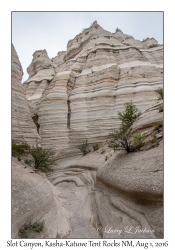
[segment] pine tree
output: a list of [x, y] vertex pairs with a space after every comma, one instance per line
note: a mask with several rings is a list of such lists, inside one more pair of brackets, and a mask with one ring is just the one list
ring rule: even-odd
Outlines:
[[113, 139], [109, 142], [109, 146], [113, 148], [114, 150], [120, 146], [128, 152], [131, 152], [137, 150], [131, 144], [131, 140], [130, 142], [131, 136], [132, 128], [131, 128], [133, 124], [141, 114], [141, 113], [132, 102], [125, 103], [125, 110], [122, 112], [118, 112], [118, 116], [120, 121], [121, 121], [121, 125], [119, 129], [114, 131], [113, 133], [110, 133], [109, 137]]

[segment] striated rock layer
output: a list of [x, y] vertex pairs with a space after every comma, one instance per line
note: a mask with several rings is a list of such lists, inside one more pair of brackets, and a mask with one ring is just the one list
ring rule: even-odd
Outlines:
[[29, 108], [26, 98], [24, 94], [24, 89], [22, 84], [21, 83], [23, 72], [21, 64], [20, 64], [18, 56], [13, 45], [12, 46], [12, 139], [16, 142], [26, 142], [30, 144], [36, 144], [36, 141], [41, 141], [40, 137], [37, 132], [36, 126], [33, 122]]
[[[146, 134], [145, 142], [148, 146], [142, 151], [128, 154], [122, 150], [111, 155], [107, 154], [109, 160], [99, 168], [97, 172], [96, 191], [96, 198], [98, 221], [99, 225], [103, 228], [101, 235], [106, 238], [162, 238], [164, 229], [163, 228], [163, 143], [162, 139], [163, 135], [161, 128], [155, 128], [155, 123], [163, 121], [163, 114], [158, 111], [158, 110], [155, 104], [154, 106], [146, 110], [133, 126], [133, 132], [138, 131], [138, 129]], [[109, 224], [112, 229], [121, 229], [120, 235], [117, 230], [117, 232], [105, 230]], [[152, 142], [152, 138], [156, 139], [156, 144]]]
[[131, 36], [124, 34], [121, 30], [117, 29], [115, 33], [111, 33], [105, 30], [95, 21], [91, 27], [86, 29], [67, 43], [67, 51], [58, 53], [56, 57], [50, 60], [45, 50], [36, 51], [33, 55], [32, 64], [28, 67], [29, 79], [24, 83], [26, 96], [31, 108], [32, 115], [37, 114], [40, 127], [39, 133], [42, 139], [42, 146], [54, 146], [60, 159], [70, 156], [79, 154], [78, 146], [86, 137], [90, 143], [103, 141], [113, 128], [117, 128], [119, 125], [117, 118], [117, 113], [124, 109], [124, 104], [132, 100], [142, 112], [156, 102], [157, 96], [154, 90], [163, 85], [163, 47], [153, 38], [144, 40], [143, 42], [136, 40]]
[[[123, 150], [114, 152], [107, 144], [103, 144], [98, 150], [90, 153], [83, 157], [76, 159], [68, 159], [63, 162], [59, 162], [59, 166], [56, 166], [54, 172], [47, 175], [48, 179], [67, 197], [64, 206], [72, 211], [71, 220], [72, 231], [69, 235], [68, 238], [125, 238], [163, 238], [163, 141], [160, 139], [158, 146], [154, 147], [152, 146], [149, 150], [145, 150], [128, 154]], [[147, 109], [133, 126], [134, 132], [139, 128], [146, 133], [149, 138], [154, 131], [154, 124], [158, 121], [163, 121], [163, 113], [158, 111], [158, 103], [151, 108]], [[91, 228], [90, 224], [93, 224], [94, 229]]]
[[48, 181], [46, 177], [40, 175], [35, 173], [30, 168], [13, 158], [12, 161], [12, 238], [19, 238], [19, 231], [26, 223], [40, 221], [44, 220], [44, 228], [41, 233], [36, 233], [32, 236], [35, 238], [61, 238], [66, 236], [70, 233], [71, 229], [69, 221], [70, 216], [68, 211], [62, 206], [61, 192], [57, 189]]
[[[19, 237], [18, 232], [20, 227], [32, 216], [33, 222], [43, 218], [45, 222], [44, 232], [33, 237], [45, 238], [49, 237], [87, 238], [163, 238], [163, 232], [163, 134], [162, 129], [158, 128], [163, 120], [163, 112], [159, 112], [159, 108], [162, 103], [157, 101], [158, 97], [155, 90], [163, 85], [163, 47], [153, 38], [142, 41], [135, 40], [132, 36], [125, 35], [121, 30], [117, 29], [115, 33], [107, 32], [95, 22], [90, 27], [68, 42], [67, 51], [59, 52], [55, 58], [50, 60], [45, 49], [34, 52], [32, 63], [28, 66], [29, 79], [23, 84], [31, 115], [30, 119], [31, 128], [35, 128], [28, 137], [33, 142], [37, 131], [42, 140], [41, 145], [52, 147], [57, 153], [57, 162], [52, 173], [47, 174], [47, 178], [34, 173], [29, 167], [13, 159], [12, 190], [12, 227], [13, 237]], [[143, 113], [133, 125], [133, 133], [140, 131], [145, 133], [148, 146], [145, 150], [128, 154], [122, 150], [114, 152], [105, 141], [109, 133], [120, 125], [117, 116], [118, 111], [124, 110], [124, 104], [132, 100]], [[90, 143], [102, 142], [99, 149], [82, 157], [78, 147], [86, 137]], [[26, 128], [15, 138], [26, 138]], [[20, 116], [23, 122], [23, 109]], [[15, 98], [11, 103], [15, 107]], [[21, 81], [18, 74], [18, 83]]]

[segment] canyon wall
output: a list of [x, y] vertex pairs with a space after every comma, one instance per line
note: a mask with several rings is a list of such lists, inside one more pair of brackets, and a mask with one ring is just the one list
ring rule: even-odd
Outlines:
[[27, 223], [33, 223], [37, 221], [44, 221], [44, 230], [40, 233], [33, 232], [33, 236], [30, 233], [29, 238], [60, 238], [64, 237], [70, 233], [71, 229], [69, 221], [70, 213], [63, 207], [62, 203], [61, 192], [57, 189], [49, 182], [44, 174], [42, 176], [34, 172], [30, 167], [14, 158], [12, 160], [12, 238], [20, 238], [19, 230], [23, 228]]
[[111, 33], [105, 30], [95, 21], [92, 25], [67, 43], [67, 51], [59, 52], [55, 58], [49, 59], [46, 50], [42, 50], [34, 52], [32, 62], [28, 68], [29, 78], [24, 84], [26, 97], [29, 103], [33, 117], [36, 113], [40, 127], [39, 133], [42, 138], [42, 146], [51, 146], [55, 148], [59, 159], [79, 154], [78, 146], [82, 143], [84, 139], [88, 139], [89, 143], [102, 142], [113, 129], [119, 127], [119, 121], [117, 118], [118, 111], [123, 111], [125, 102], [133, 101], [142, 112], [156, 102], [157, 96], [155, 90], [163, 85], [163, 46], [159, 45], [155, 39], [147, 39], [142, 42], [134, 39], [132, 36], [126, 35], [118, 28], [115, 33]]
[[[163, 112], [158, 111], [163, 102], [158, 100], [158, 94], [154, 91], [163, 85], [163, 46], [158, 44], [154, 38], [139, 41], [117, 29], [115, 33], [111, 33], [105, 30], [95, 21], [91, 26], [68, 42], [66, 51], [59, 52], [55, 58], [50, 59], [46, 50], [36, 51], [33, 55], [33, 59], [28, 68], [29, 78], [24, 84], [20, 84], [22, 76], [22, 68], [13, 47], [12, 56], [13, 63], [12, 72], [12, 138], [18, 142], [25, 141], [33, 145], [38, 139], [43, 147], [52, 147], [56, 152], [57, 164], [53, 167], [54, 171], [46, 175], [37, 173], [23, 162], [19, 162], [13, 158], [12, 165], [12, 237], [19, 237], [19, 229], [32, 217], [33, 221], [45, 220], [45, 230], [39, 234], [34, 234], [33, 238], [163, 238], [163, 129], [156, 124], [163, 123]], [[106, 140], [112, 129], [119, 127], [120, 123], [117, 117], [118, 111], [124, 111], [125, 103], [132, 100], [143, 113], [133, 125], [133, 133], [140, 131], [145, 133], [147, 137], [147, 146], [141, 151], [128, 154], [120, 149], [115, 151], [110, 148]], [[92, 147], [92, 143], [101, 142], [100, 148], [83, 156], [78, 147], [86, 138]], [[109, 232], [109, 227], [116, 232]]]
[[24, 94], [24, 90], [23, 86], [21, 82], [22, 80], [23, 72], [22, 67], [17, 54], [13, 45], [12, 46], [12, 139], [16, 142], [26, 142], [30, 144], [30, 145], [35, 144], [36, 144], [37, 140], [39, 143], [41, 139], [37, 132], [36, 126], [33, 122], [28, 104], [26, 98]]
[[[66, 236], [70, 233], [71, 229], [69, 221], [69, 212], [62, 206], [62, 202], [59, 191], [48, 181], [45, 175], [40, 175], [36, 173], [22, 160], [21, 162], [12, 157], [12, 238], [20, 238], [19, 231], [26, 223], [35, 222], [39, 220], [44, 220], [45, 224], [44, 229], [39, 235], [35, 233], [29, 237], [53, 238]], [[12, 46], [12, 139], [15, 143], [19, 144], [26, 141], [30, 145], [34, 145], [41, 142], [41, 139], [37, 131], [37, 127], [34, 123], [36, 119], [33, 120], [24, 92], [23, 86], [21, 82], [23, 73], [21, 65], [17, 54], [13, 45]]]
[[114, 150], [109, 147], [107, 143], [103, 143], [98, 150], [89, 153], [83, 157], [75, 158], [70, 158], [63, 162], [59, 162], [53, 173], [48, 173], [47, 177], [53, 185], [59, 189], [64, 197], [66, 197], [64, 207], [73, 212], [71, 216], [71, 226], [72, 230], [67, 237], [70, 238], [162, 238], [164, 230], [163, 225], [163, 132], [162, 128], [155, 128], [155, 124], [159, 121], [163, 122], [163, 112], [159, 112], [160, 101], [145, 111], [133, 125], [133, 132], [140, 131], [144, 132], [147, 136], [147, 147], [143, 150], [139, 152], [127, 153], [123, 150]]

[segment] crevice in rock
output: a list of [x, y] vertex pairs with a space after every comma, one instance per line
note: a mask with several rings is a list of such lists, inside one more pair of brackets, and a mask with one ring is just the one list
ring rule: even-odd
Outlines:
[[71, 129], [70, 128], [71, 114], [70, 104], [70, 100], [67, 101], [68, 108], [67, 121], [67, 128]]
[[39, 134], [39, 130], [40, 126], [38, 122], [38, 120], [39, 116], [36, 114], [34, 114], [34, 116], [32, 118], [35, 125], [36, 125], [38, 134]]

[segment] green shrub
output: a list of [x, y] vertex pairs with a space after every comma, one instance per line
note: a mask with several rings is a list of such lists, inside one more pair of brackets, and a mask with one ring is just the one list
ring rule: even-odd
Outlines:
[[12, 155], [13, 157], [17, 157], [17, 158], [21, 159], [21, 157], [25, 152], [30, 150], [30, 147], [27, 143], [17, 144], [16, 143], [12, 141]]
[[157, 47], [159, 45], [157, 44], [153, 44], [148, 47], [149, 48]]
[[152, 136], [151, 143], [155, 145], [156, 146], [160, 145], [159, 144], [159, 142], [157, 138], [156, 133], [153, 133]]
[[48, 148], [48, 149], [40, 147], [37, 145], [36, 147], [32, 147], [30, 150], [30, 152], [34, 159], [34, 168], [43, 172], [48, 172], [53, 171], [51, 167], [54, 165], [55, 161], [53, 158], [54, 154], [55, 156], [55, 152], [53, 152], [51, 148]]
[[146, 137], [147, 136], [143, 133], [142, 135], [141, 132], [137, 132], [137, 133], [133, 135], [134, 146], [138, 149], [139, 149], [144, 145], [144, 141]]
[[105, 157], [105, 161], [107, 161], [109, 157], [106, 155]]
[[120, 127], [118, 130], [114, 130], [113, 132], [109, 134], [109, 137], [113, 139], [109, 142], [109, 146], [114, 148], [115, 149], [120, 146], [128, 152], [136, 151], [134, 150], [136, 149], [132, 146], [130, 141], [131, 137], [132, 128], [131, 127], [132, 125], [137, 119], [141, 114], [141, 113], [132, 102], [130, 102], [125, 104], [125, 111], [121, 112], [118, 112], [119, 119], [122, 122]]
[[38, 232], [38, 233], [42, 231], [44, 227], [44, 220], [40, 221], [38, 221], [32, 224], [30, 220], [30, 222], [23, 225], [19, 231], [19, 234], [20, 238], [29, 238], [30, 234], [33, 230], [33, 232]]
[[156, 131], [157, 130], [163, 126], [163, 121], [158, 121], [154, 123], [154, 127]]
[[31, 166], [32, 162], [32, 160], [25, 159], [27, 160], [23, 161], [26, 162], [24, 163], [28, 165]]
[[155, 90], [159, 95], [158, 101], [159, 100], [163, 99], [163, 88], [157, 88], [159, 89]]
[[123, 126], [122, 126], [118, 129], [120, 130], [114, 130], [112, 134], [111, 132], [109, 136], [110, 138], [111, 136], [112, 140], [109, 145], [111, 145], [112, 144], [114, 148], [122, 147], [124, 149], [128, 152], [132, 152], [133, 150], [130, 142], [131, 134], [131, 128]]
[[118, 112], [119, 119], [122, 121], [122, 127], [125, 127], [123, 126], [130, 128], [132, 125], [137, 119], [141, 114], [141, 111], [138, 110], [136, 106], [131, 102], [133, 101], [126, 103], [125, 106], [125, 111], [121, 112]]
[[90, 152], [89, 147], [88, 140], [86, 140], [78, 147], [83, 154], [84, 155], [85, 155]]
[[21, 156], [19, 156], [17, 157], [18, 161], [21, 161]]
[[99, 143], [95, 143], [94, 145], [93, 143], [93, 149], [94, 151], [98, 150], [100, 146]]
[[38, 221], [32, 224], [32, 230], [35, 232], [41, 232], [43, 230], [44, 226], [44, 220], [40, 221]]
[[159, 112], [163, 112], [163, 106], [162, 104], [159, 108]]
[[115, 151], [119, 146], [119, 144], [114, 141], [116, 140], [112, 140], [108, 142], [110, 143], [107, 145]]

